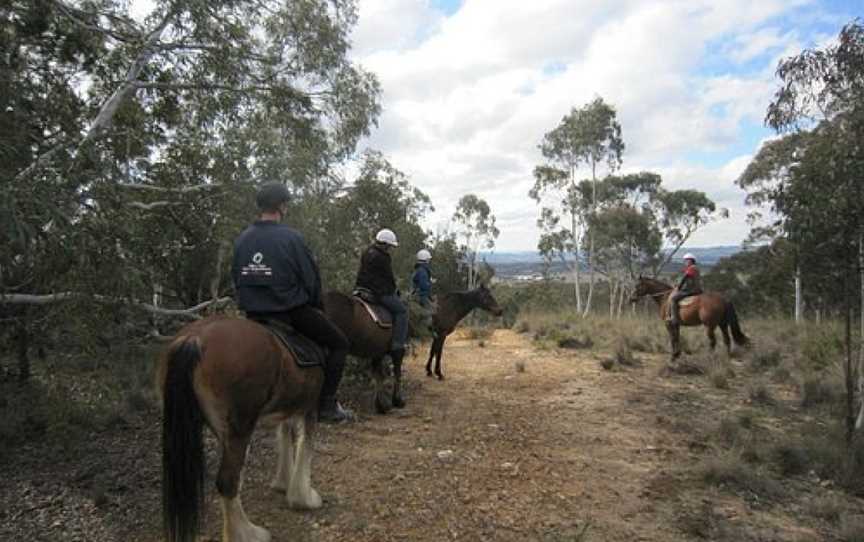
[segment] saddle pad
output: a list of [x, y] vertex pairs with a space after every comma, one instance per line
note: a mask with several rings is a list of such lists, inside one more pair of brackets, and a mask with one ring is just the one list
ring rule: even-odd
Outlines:
[[374, 305], [356, 295], [355, 298], [366, 310], [370, 315], [374, 322], [380, 327], [384, 329], [391, 329], [393, 324], [391, 313], [384, 307], [379, 305]]
[[263, 325], [280, 340], [280, 341], [293, 355], [299, 367], [325, 367], [326, 363], [327, 353], [326, 349], [322, 347], [310, 339], [302, 335], [284, 322], [273, 320], [256, 320], [255, 321]]

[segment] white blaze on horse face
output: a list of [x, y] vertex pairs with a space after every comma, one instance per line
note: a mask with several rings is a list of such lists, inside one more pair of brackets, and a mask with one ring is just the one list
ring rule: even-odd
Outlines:
[[271, 538], [270, 534], [267, 530], [253, 524], [248, 519], [243, 508], [239, 495], [234, 498], [220, 498], [221, 502], [223, 514], [223, 542], [270, 542]]

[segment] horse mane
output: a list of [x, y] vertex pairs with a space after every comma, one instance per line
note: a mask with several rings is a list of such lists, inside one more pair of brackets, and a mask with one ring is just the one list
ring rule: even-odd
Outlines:
[[654, 286], [667, 289], [667, 290], [671, 290], [675, 287], [662, 281], [658, 279], [650, 277], [640, 277], [641, 280], [646, 282]]

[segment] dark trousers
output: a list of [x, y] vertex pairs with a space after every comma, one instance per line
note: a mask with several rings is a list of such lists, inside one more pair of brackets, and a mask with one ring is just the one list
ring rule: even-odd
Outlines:
[[329, 350], [325, 371], [325, 381], [322, 387], [321, 396], [322, 400], [335, 397], [342, 376], [346, 356], [350, 346], [348, 340], [340, 329], [328, 318], [324, 312], [309, 305], [304, 305], [287, 312], [273, 313], [246, 313], [250, 319], [274, 319], [287, 323], [303, 335]]
[[379, 303], [390, 311], [394, 320], [391, 346], [392, 350], [404, 349], [407, 341], [408, 325], [408, 320], [407, 309], [400, 299], [395, 295], [379, 296]]

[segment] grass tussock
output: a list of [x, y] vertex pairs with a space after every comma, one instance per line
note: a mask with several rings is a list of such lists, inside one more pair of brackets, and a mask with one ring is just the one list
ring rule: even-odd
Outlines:
[[485, 341], [489, 339], [494, 333], [494, 329], [488, 327], [482, 326], [471, 326], [466, 329], [465, 333], [465, 337], [470, 340]]
[[706, 459], [700, 466], [701, 477], [706, 483], [741, 494], [755, 496], [761, 499], [777, 500], [783, 496], [783, 488], [778, 482], [760, 472], [751, 464], [743, 459], [740, 454], [733, 452], [726, 452], [720, 455]]
[[864, 516], [858, 515], [854, 516], [841, 518], [840, 526], [839, 539], [843, 542], [864, 542]]

